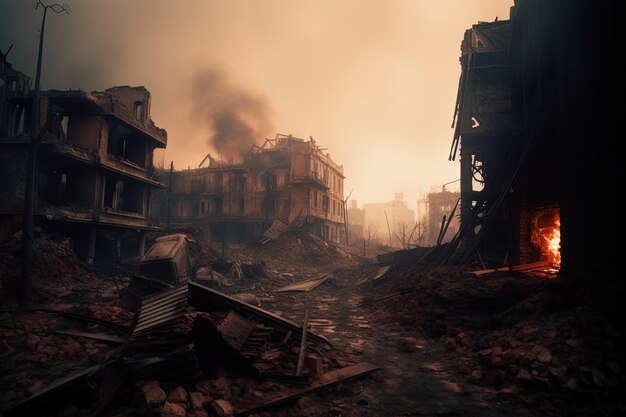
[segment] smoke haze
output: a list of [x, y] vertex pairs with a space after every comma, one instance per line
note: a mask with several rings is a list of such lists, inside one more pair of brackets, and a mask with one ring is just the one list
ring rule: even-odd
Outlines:
[[[280, 133], [306, 138], [312, 135], [344, 169], [346, 177], [345, 190], [361, 203], [391, 200], [395, 191], [404, 191], [413, 206], [420, 192], [459, 178], [459, 165], [447, 161], [453, 132], [450, 128], [460, 72], [460, 43], [466, 30], [478, 21], [506, 20], [514, 0], [314, 0], [189, 0], [185, 1], [123, 0], [73, 0], [71, 15], [47, 14], [42, 77], [43, 88], [101, 90], [117, 85], [145, 86], [152, 94], [151, 114], [156, 124], [168, 131], [168, 149], [155, 153], [155, 163], [174, 161], [176, 169], [195, 167], [207, 152], [236, 156], [252, 142]], [[18, 69], [33, 77], [35, 71], [41, 10], [34, 10], [35, 0], [0, 0], [0, 51], [14, 44], [8, 59]], [[224, 144], [232, 137], [238, 141], [234, 148]], [[193, 87], [197, 82], [203, 89], [193, 94]], [[207, 91], [229, 87], [229, 92]], [[223, 107], [216, 97], [230, 104]]]

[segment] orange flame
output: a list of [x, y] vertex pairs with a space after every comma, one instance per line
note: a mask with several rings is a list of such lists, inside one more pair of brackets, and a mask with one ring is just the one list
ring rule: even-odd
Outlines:
[[548, 249], [551, 260], [555, 265], [560, 266], [561, 261], [560, 244], [560, 221], [557, 221], [550, 235], [544, 237], [548, 243]]

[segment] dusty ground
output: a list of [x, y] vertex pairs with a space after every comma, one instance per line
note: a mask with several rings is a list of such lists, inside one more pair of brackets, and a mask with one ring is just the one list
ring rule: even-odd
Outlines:
[[[376, 274], [379, 266], [359, 266], [355, 264], [336, 270], [332, 264], [295, 268], [290, 268], [282, 262], [269, 259], [266, 263], [276, 278], [224, 290], [231, 292], [252, 292], [261, 298], [263, 307], [279, 313], [297, 322], [302, 322], [305, 309], [309, 309], [313, 330], [324, 335], [338, 348], [346, 351], [354, 361], [368, 361], [383, 368], [372, 377], [344, 385], [329, 391], [301, 399], [292, 411], [300, 415], [401, 416], [531, 416], [542, 414], [516, 407], [500, 400], [502, 394], [498, 390], [466, 383], [454, 368], [454, 362], [447, 354], [443, 345], [416, 332], [414, 326], [404, 326], [379, 314], [379, 305], [360, 306], [371, 292], [366, 286], [358, 285], [360, 281]], [[319, 276], [329, 272], [333, 272], [333, 278], [308, 293], [279, 293], [274, 290], [288, 283]], [[280, 267], [290, 269], [281, 273]]]
[[[294, 403], [260, 413], [260, 417], [285, 416], [535, 416], [576, 417], [626, 415], [622, 345], [606, 321], [590, 313], [584, 305], [569, 307], [558, 305], [562, 295], [546, 281], [509, 275], [470, 279], [463, 267], [418, 268], [415, 263], [393, 268], [380, 280], [372, 281], [382, 268], [371, 260], [355, 259], [340, 248], [306, 236], [290, 234], [263, 247], [248, 247], [235, 255], [244, 260], [263, 261], [267, 276], [230, 280], [234, 285], [218, 288], [229, 294], [247, 294], [262, 307], [301, 324], [306, 308], [310, 311], [312, 330], [327, 337], [334, 347], [347, 353], [336, 366], [368, 361], [382, 368], [371, 376], [303, 397]], [[0, 324], [1, 408], [14, 404], [67, 372], [100, 362], [114, 346], [56, 333], [59, 328], [116, 334], [92, 322], [81, 322], [58, 314], [62, 312], [110, 321], [127, 328], [133, 314], [120, 306], [119, 291], [122, 281], [104, 281], [78, 261], [64, 240], [40, 241], [44, 249], [36, 259], [35, 302], [57, 311], [39, 311], [17, 316], [12, 303], [4, 307]], [[276, 293], [281, 286], [332, 273], [331, 278], [308, 293]], [[4, 277], [18, 274], [14, 249], [0, 256]], [[232, 388], [241, 391], [256, 383], [228, 374]], [[4, 301], [16, 293], [11, 279], [2, 279]], [[135, 415], [136, 409], [123, 404], [110, 415]], [[260, 404], [266, 392], [257, 385]], [[414, 290], [399, 296], [394, 294], [408, 287]], [[188, 411], [186, 416], [207, 414]]]

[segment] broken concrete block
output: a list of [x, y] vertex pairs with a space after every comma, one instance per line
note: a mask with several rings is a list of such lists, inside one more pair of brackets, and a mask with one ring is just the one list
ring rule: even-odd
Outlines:
[[543, 346], [539, 345], [534, 345], [536, 346], [533, 346], [532, 350], [536, 355], [538, 361], [545, 364], [550, 363], [552, 359], [552, 355], [549, 349]]
[[233, 416], [234, 414], [234, 410], [231, 404], [227, 401], [218, 399], [218, 400], [213, 401], [212, 405], [213, 409], [217, 414], [218, 416], [223, 417]]
[[316, 378], [322, 377], [324, 373], [323, 364], [323, 360], [319, 355], [311, 353], [305, 356], [304, 362], [304, 366], [308, 371], [310, 375]]
[[189, 393], [189, 402], [192, 408], [198, 410], [203, 409], [203, 408], [205, 401], [204, 395], [200, 392], [195, 391], [197, 392], [193, 392]]
[[185, 408], [181, 405], [175, 403], [165, 402], [161, 412], [161, 417], [186, 417], [186, 412]]
[[143, 395], [144, 402], [148, 405], [160, 405], [166, 401], [166, 393], [162, 390], [158, 381], [152, 381], [141, 386], [141, 391]]
[[188, 395], [185, 389], [180, 386], [179, 386], [171, 390], [167, 396], [167, 401], [174, 403], [186, 403], [187, 401]]
[[229, 383], [227, 377], [222, 376], [218, 378], [213, 381], [215, 389], [219, 391], [223, 390], [229, 387]]
[[517, 379], [527, 381], [531, 380], [532, 378], [531, 374], [529, 372], [522, 368], [520, 368], [516, 376]]
[[226, 400], [230, 400], [231, 396], [230, 384], [227, 377], [219, 377], [214, 381], [214, 385], [216, 394]]
[[78, 343], [75, 339], [71, 338], [67, 338], [66, 341], [65, 345], [63, 346], [63, 350], [70, 356], [74, 356], [81, 351], [82, 351], [82, 347], [80, 343]]
[[473, 380], [478, 381], [482, 379], [482, 372], [479, 370], [475, 370], [471, 372], [470, 377]]

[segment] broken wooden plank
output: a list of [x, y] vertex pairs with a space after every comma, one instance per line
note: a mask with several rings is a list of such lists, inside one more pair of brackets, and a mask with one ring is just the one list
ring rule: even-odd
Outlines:
[[367, 375], [381, 368], [366, 362], [362, 362], [357, 364], [328, 372], [318, 381], [313, 382], [309, 387], [299, 389], [289, 390], [270, 400], [267, 403], [246, 409], [236, 411], [235, 416], [241, 417], [256, 413], [266, 409], [271, 408], [284, 403], [295, 400], [301, 397], [319, 390], [337, 385], [347, 381]]
[[54, 333], [71, 336], [78, 337], [88, 338], [94, 340], [106, 343], [115, 344], [120, 344], [124, 343], [126, 339], [118, 336], [110, 335], [102, 333], [93, 333], [78, 331], [70, 329], [63, 329], [59, 330], [55, 330]]
[[417, 290], [417, 287], [413, 286], [414, 287], [410, 287], [404, 288], [396, 292], [384, 297], [370, 301], [362, 303], [357, 306], [360, 308], [365, 307], [381, 301], [382, 301], [398, 296], [411, 293]]
[[385, 266], [381, 267], [377, 273], [372, 280], [373, 281], [375, 281], [381, 278], [391, 269], [391, 265], [387, 265], [389, 266]]
[[123, 335], [127, 335], [130, 331], [130, 328], [125, 326], [114, 323], [109, 321], [83, 315], [66, 311], [58, 310], [51, 308], [40, 308], [33, 311], [38, 311], [50, 313], [55, 314], [71, 319], [97, 324]]
[[331, 277], [332, 277], [332, 274], [326, 274], [320, 277], [299, 282], [282, 287], [276, 290], [276, 292], [308, 292], [314, 289], [323, 283]]
[[267, 243], [272, 240], [276, 239], [289, 228], [289, 225], [283, 222], [278, 219], [275, 219], [271, 226], [264, 232], [258, 240], [259, 244], [263, 245]]
[[522, 264], [510, 267], [508, 266], [497, 268], [487, 269], [475, 271], [470, 272], [471, 275], [478, 277], [489, 274], [498, 272], [523, 271], [529, 271], [538, 268], [554, 267], [551, 261], [546, 260], [544, 261], [534, 262], [532, 263]]
[[241, 267], [241, 262], [239, 261], [234, 261], [233, 266], [235, 271], [235, 275], [238, 279], [242, 279], [243, 277], [243, 273]]
[[291, 331], [288, 331], [285, 337], [281, 343], [283, 345], [285, 345], [289, 339], [291, 337], [292, 333]]
[[309, 318], [309, 310], [308, 307], [305, 311], [305, 314], [303, 323], [301, 341], [298, 361], [295, 373], [295, 376], [300, 376], [302, 371], [302, 366], [303, 366], [306, 349], [306, 343], [308, 326]]

